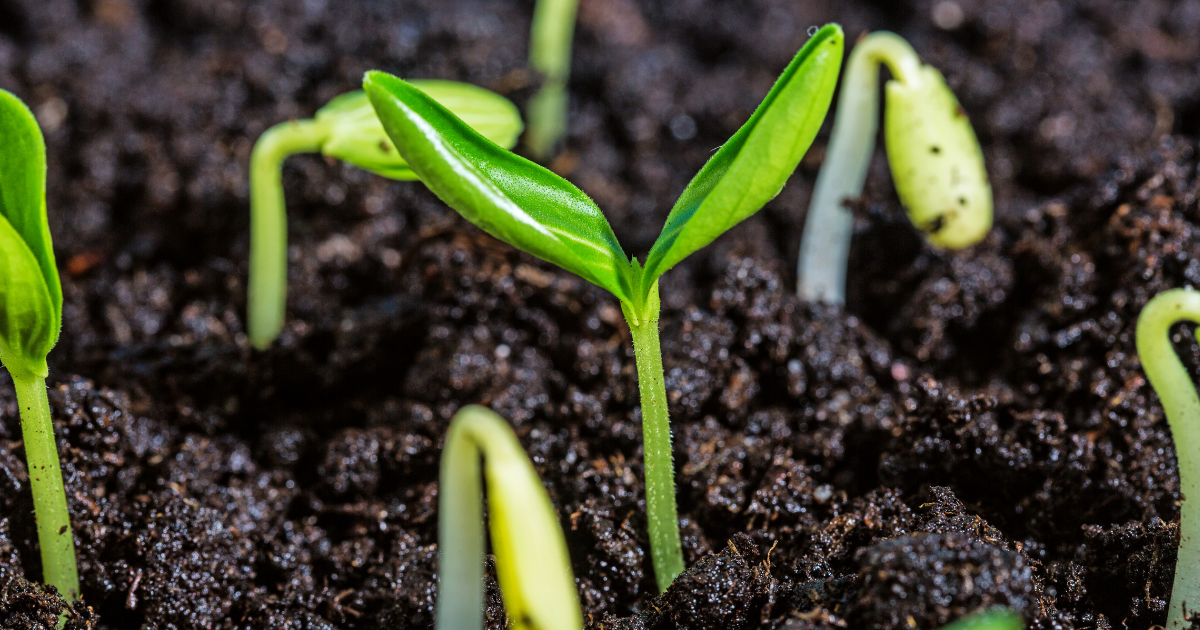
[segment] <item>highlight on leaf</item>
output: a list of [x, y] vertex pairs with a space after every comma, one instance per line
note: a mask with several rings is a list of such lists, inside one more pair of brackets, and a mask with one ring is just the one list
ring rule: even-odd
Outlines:
[[79, 584], [74, 543], [46, 389], [47, 355], [57, 342], [62, 318], [62, 294], [46, 213], [46, 157], [44, 140], [35, 118], [22, 101], [8, 91], [0, 90], [0, 199], [0, 365], [7, 369], [14, 382], [28, 470], [42, 472], [29, 476], [45, 583], [55, 586], [72, 603], [79, 596]]
[[650, 250], [645, 267], [627, 257], [602, 213], [583, 192], [559, 176], [496, 145], [472, 129], [449, 110], [401, 79], [375, 70], [364, 77], [365, 90], [383, 126], [412, 170], [448, 205], [471, 222], [506, 243], [559, 266], [615, 294], [631, 330], [636, 355], [645, 448], [646, 491], [651, 554], [659, 587], [663, 591], [684, 568], [676, 511], [670, 429], [658, 331], [658, 278], [674, 265], [753, 214], [779, 193], [814, 139], [828, 110], [842, 59], [844, 36], [840, 26], [828, 25], [818, 31], [796, 55], [751, 117], [699, 172], [677, 201], [659, 238]]
[[439, 584], [436, 627], [440, 630], [483, 630], [484, 526], [482, 504], [486, 482], [489, 527], [498, 580], [508, 618], [517, 630], [581, 630], [582, 617], [566, 544], [556, 511], [532, 464], [509, 425], [497, 414], [481, 406], [467, 406], [456, 413], [451, 422], [442, 456], [439, 489]]
[[922, 63], [913, 48], [898, 35], [880, 30], [859, 40], [847, 63], [830, 140], [805, 221], [798, 263], [798, 292], [804, 300], [841, 304], [845, 302], [846, 271], [854, 219], [844, 203], [861, 195], [874, 149], [879, 115], [878, 81], [880, 65], [886, 65], [894, 76], [885, 87], [884, 132], [887, 156], [897, 193], [913, 224], [931, 244], [944, 249], [962, 249], [983, 240], [992, 225], [993, 200], [980, 145], [967, 117], [939, 71]]
[[[262, 349], [270, 345], [281, 331], [285, 316], [287, 280], [287, 220], [282, 181], [282, 164], [289, 156], [301, 153], [319, 153], [385, 177], [405, 181], [418, 179], [384, 130], [365, 94], [361, 91], [354, 91], [334, 98], [311, 119], [283, 122], [267, 130], [256, 143], [250, 163], [251, 207], [251, 235], [247, 309], [249, 339], [255, 347]], [[507, 147], [514, 145], [523, 128], [518, 109], [508, 100], [483, 88], [463, 83], [435, 80], [415, 80], [412, 85], [454, 112], [485, 137]]]

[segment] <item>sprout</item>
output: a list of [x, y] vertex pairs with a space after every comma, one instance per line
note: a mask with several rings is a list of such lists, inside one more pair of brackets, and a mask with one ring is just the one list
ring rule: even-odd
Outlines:
[[1200, 292], [1189, 289], [1174, 289], [1159, 294], [1144, 307], [1137, 322], [1136, 335], [1137, 351], [1149, 381], [1162, 403], [1175, 445], [1179, 468], [1181, 505], [1180, 510], [1180, 542], [1166, 628], [1172, 630], [1182, 629], [1200, 606], [1200, 399], [1190, 375], [1174, 351], [1169, 336], [1169, 329], [1181, 320], [1200, 324]]
[[382, 123], [411, 167], [442, 200], [472, 222], [500, 240], [557, 265], [615, 294], [632, 332], [641, 399], [649, 538], [658, 586], [664, 590], [684, 568], [676, 509], [670, 431], [659, 338], [659, 275], [754, 213], [778, 194], [812, 142], [829, 108], [842, 57], [843, 35], [839, 26], [830, 24], [816, 33], [794, 58], [751, 117], [705, 165], [680, 196], [643, 264], [626, 256], [606, 218], [592, 200], [565, 179], [488, 141], [428, 96], [393, 75], [371, 71], [364, 79], [364, 87]]
[[846, 271], [853, 223], [852, 213], [842, 205], [861, 194], [874, 148], [877, 127], [879, 64], [886, 64], [895, 78], [886, 84], [885, 144], [896, 191], [913, 224], [938, 248], [962, 249], [982, 240], [992, 225], [993, 200], [980, 146], [965, 113], [937, 70], [922, 63], [907, 42], [891, 32], [876, 32], [860, 40], [849, 58], [825, 161], [816, 183], [805, 224], [798, 265], [798, 292], [804, 300], [842, 304], [845, 300]]
[[[286, 305], [287, 273], [287, 223], [281, 172], [284, 159], [297, 153], [318, 152], [391, 179], [416, 180], [416, 176], [397, 151], [376, 117], [364, 93], [356, 91], [336, 97], [318, 111], [313, 119], [284, 122], [269, 129], [258, 139], [252, 154], [250, 168], [251, 198], [251, 235], [247, 309], [249, 338], [254, 347], [265, 350], [282, 330]], [[519, 112], [508, 100], [485, 89], [466, 84], [446, 81], [424, 80], [412, 83], [455, 113], [486, 137], [506, 147], [513, 147], [522, 128]]]
[[567, 82], [569, 78], [574, 28], [579, 0], [538, 0], [534, 12], [529, 45], [529, 65], [542, 75], [543, 82], [539, 91], [531, 98], [526, 111], [529, 123], [525, 141], [535, 159], [542, 161], [548, 158], [555, 145], [565, 133], [568, 108]]
[[10, 373], [15, 387], [36, 520], [45, 583], [55, 586], [70, 603], [79, 597], [79, 585], [74, 543], [44, 378], [49, 374], [46, 357], [58, 340], [62, 316], [62, 295], [46, 214], [46, 154], [42, 134], [31, 112], [15, 95], [0, 89], [0, 180], [0, 362]]
[[941, 630], [1022, 630], [1023, 626], [1020, 616], [1013, 611], [1003, 608], [998, 608], [972, 614], [943, 626]]
[[482, 456], [492, 543], [497, 574], [506, 610], [516, 630], [581, 630], [582, 618], [564, 536], [548, 494], [513, 432], [501, 417], [482, 406], [467, 406], [453, 416], [441, 460], [439, 499], [439, 578], [436, 626], [438, 630], [474, 630], [483, 628], [483, 585], [484, 541], [480, 460]]

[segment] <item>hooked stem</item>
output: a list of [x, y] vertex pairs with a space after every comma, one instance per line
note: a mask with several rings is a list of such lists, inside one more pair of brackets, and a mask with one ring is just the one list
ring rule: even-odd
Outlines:
[[647, 303], [636, 319], [626, 312], [626, 318], [632, 334], [637, 372], [643, 424], [644, 462], [648, 530], [655, 576], [660, 592], [665, 590], [684, 569], [684, 565], [677, 512], [670, 425], [659, 334], [660, 301], [657, 281], [647, 297]]
[[1166, 630], [1181, 630], [1188, 622], [1188, 618], [1200, 608], [1200, 398], [1189, 373], [1175, 352], [1169, 336], [1170, 327], [1182, 320], [1200, 324], [1200, 292], [1189, 289], [1173, 289], [1156, 296], [1140, 312], [1136, 330], [1136, 344], [1139, 357], [1151, 385], [1161, 400], [1175, 446], [1179, 469], [1181, 502], [1180, 511], [1180, 539]]
[[874, 148], [879, 122], [879, 65], [887, 65], [896, 81], [907, 84], [920, 80], [920, 58], [903, 38], [889, 32], [881, 31], [869, 35], [859, 41], [848, 59], [833, 127], [824, 162], [817, 179], [804, 226], [798, 265], [798, 293], [805, 301], [821, 301], [839, 305], [845, 302], [846, 272], [853, 226], [853, 215], [843, 204], [861, 195]]
[[35, 518], [45, 583], [54, 586], [69, 604], [78, 600], [80, 590], [75, 547], [44, 377], [26, 377], [12, 374], [19, 409], [24, 447], [34, 507]]
[[251, 214], [250, 261], [247, 305], [248, 333], [251, 344], [258, 349], [266, 349], [282, 330], [286, 305], [287, 283], [287, 220], [282, 179], [282, 166], [285, 159], [293, 154], [320, 151], [329, 131], [315, 120], [296, 120], [275, 125], [262, 134], [256, 143], [250, 161]]

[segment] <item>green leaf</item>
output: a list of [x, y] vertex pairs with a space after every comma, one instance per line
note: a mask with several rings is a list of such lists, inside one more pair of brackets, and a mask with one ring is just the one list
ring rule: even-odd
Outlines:
[[557, 265], [627, 300], [629, 296], [629, 263], [604, 215], [589, 197], [566, 180], [537, 165], [506, 150], [480, 135], [455, 115], [420, 90], [399, 78], [374, 70], [366, 74], [363, 85], [383, 126], [413, 170], [435, 194], [469, 221], [506, 243]]
[[751, 117], [703, 167], [678, 199], [647, 258], [639, 290], [644, 295], [662, 273], [756, 212], [779, 193], [816, 136], [829, 109], [841, 64], [844, 44], [843, 32], [837, 24], [830, 24], [819, 30], [796, 55]]
[[[398, 180], [418, 180], [384, 130], [364, 91], [354, 91], [334, 98], [316, 113], [315, 120], [327, 135], [321, 146], [321, 153], [385, 177]], [[506, 148], [514, 146], [523, 128], [519, 111], [509, 100], [484, 88], [459, 82], [436, 80], [413, 80], [411, 84], [454, 113], [472, 128], [488, 139]]]
[[19, 99], [7, 91], [0, 90], [0, 144], [4, 149], [0, 154], [0, 361], [11, 371], [15, 370], [38, 376], [45, 374], [45, 356], [56, 343], [61, 323], [62, 295], [46, 216], [45, 193], [46, 163], [44, 142], [34, 116]]

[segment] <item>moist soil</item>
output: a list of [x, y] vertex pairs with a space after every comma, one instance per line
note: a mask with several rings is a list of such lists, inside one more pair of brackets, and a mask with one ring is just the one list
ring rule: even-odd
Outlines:
[[[287, 328], [268, 352], [251, 351], [244, 333], [248, 216], [246, 167], [254, 139], [272, 123], [310, 115], [332, 96], [356, 87], [364, 70], [471, 81], [524, 103], [539, 82], [525, 62], [531, 0], [0, 0], [0, 84], [31, 103], [49, 144], [49, 212], [65, 293], [63, 336], [51, 356], [51, 401], [78, 546], [84, 599], [71, 613], [71, 628], [290, 629], [431, 628], [435, 601], [437, 462], [449, 419], [462, 404], [485, 403], [510, 420], [548, 487], [565, 531], [589, 629], [936, 628], [976, 609], [1012, 606], [1035, 628], [1145, 629], [1164, 622], [1178, 542], [1179, 478], [1169, 429], [1134, 352], [1135, 316], [1161, 290], [1200, 283], [1200, 70], [1200, 0], [746, 0], [581, 0], [571, 87], [570, 135], [551, 165], [599, 201], [629, 253], [643, 256], [686, 181], [747, 117], [814, 25], [837, 20], [852, 40], [865, 30], [894, 29], [946, 75], [981, 137], [997, 199], [997, 226], [981, 245], [952, 255], [927, 247], [904, 219], [879, 150], [858, 213], [847, 308], [803, 304], [793, 293], [800, 228], [827, 137], [827, 128], [781, 195], [760, 213], [662, 278], [662, 335], [687, 571], [666, 594], [656, 595], [646, 539], [638, 399], [630, 338], [615, 300], [601, 290], [481, 234], [417, 183], [395, 183], [309, 155], [286, 166], [291, 262]], [[34, 583], [41, 573], [15, 400], [7, 378], [0, 387], [0, 626], [50, 629], [63, 601]], [[1175, 344], [1193, 370], [1200, 366], [1200, 344], [1181, 326]], [[489, 577], [487, 627], [509, 624]]]

